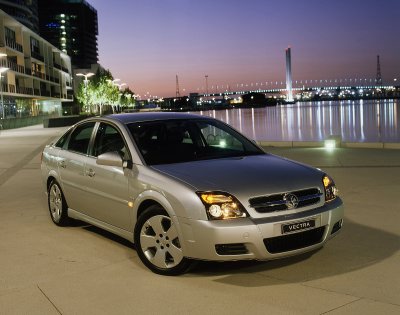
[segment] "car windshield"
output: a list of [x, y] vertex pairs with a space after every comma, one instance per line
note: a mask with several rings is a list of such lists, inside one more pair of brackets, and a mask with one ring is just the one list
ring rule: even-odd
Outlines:
[[202, 160], [253, 155], [264, 154], [256, 145], [237, 132], [233, 129], [223, 123], [216, 120], [206, 119], [194, 119], [190, 120], [170, 120], [132, 123], [128, 127], [146, 163], [150, 165], [166, 164]]

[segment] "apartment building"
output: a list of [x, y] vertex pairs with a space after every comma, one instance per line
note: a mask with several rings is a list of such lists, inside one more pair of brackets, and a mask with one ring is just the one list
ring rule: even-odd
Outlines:
[[37, 0], [0, 0], [0, 9], [2, 10], [29, 28], [39, 34], [39, 24], [38, 9], [38, 5]]
[[5, 117], [15, 117], [31, 115], [50, 114], [61, 115], [61, 102], [72, 102], [73, 98], [72, 83], [72, 74], [71, 59], [66, 53], [54, 46], [27, 27], [0, 9], [0, 56], [1, 86], [0, 93], [2, 94]]

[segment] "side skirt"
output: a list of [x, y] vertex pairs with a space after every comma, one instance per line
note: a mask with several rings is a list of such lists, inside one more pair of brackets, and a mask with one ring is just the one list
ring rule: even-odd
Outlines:
[[68, 211], [68, 216], [74, 219], [80, 220], [88, 223], [100, 228], [117, 235], [133, 243], [133, 232], [130, 232], [119, 228], [96, 219], [69, 208]]

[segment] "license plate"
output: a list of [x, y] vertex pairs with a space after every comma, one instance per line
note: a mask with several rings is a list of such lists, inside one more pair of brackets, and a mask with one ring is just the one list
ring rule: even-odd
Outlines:
[[309, 220], [305, 221], [282, 225], [282, 234], [294, 232], [298, 231], [315, 227], [315, 220], [313, 219], [314, 220]]

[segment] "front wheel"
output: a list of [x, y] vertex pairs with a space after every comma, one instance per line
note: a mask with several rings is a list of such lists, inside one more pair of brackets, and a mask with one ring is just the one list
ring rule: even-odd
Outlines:
[[181, 243], [179, 239], [177, 230], [173, 222], [166, 212], [161, 206], [153, 205], [148, 208], [139, 216], [134, 233], [134, 240], [137, 252], [140, 259], [149, 269], [158, 274], [171, 276], [181, 274], [188, 270], [191, 263], [189, 259], [183, 256], [181, 247]]
[[57, 181], [53, 180], [50, 184], [48, 190], [48, 205], [51, 218], [54, 223], [59, 226], [66, 226], [69, 222], [67, 211], [68, 208], [62, 191]]

